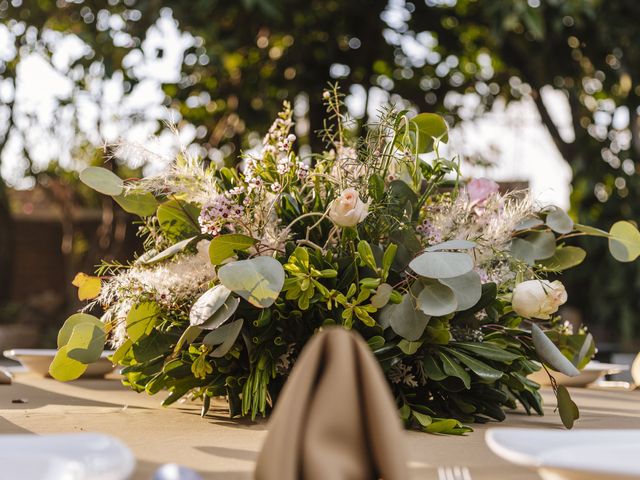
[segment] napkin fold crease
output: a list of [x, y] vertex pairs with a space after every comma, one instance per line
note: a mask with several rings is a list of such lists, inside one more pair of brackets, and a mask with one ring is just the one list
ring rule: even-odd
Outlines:
[[402, 427], [393, 397], [381, 369], [368, 346], [357, 333], [338, 328], [330, 328], [318, 334], [310, 340], [297, 361], [279, 397], [269, 424], [269, 432], [259, 456], [255, 473], [256, 480], [403, 480], [408, 479]]

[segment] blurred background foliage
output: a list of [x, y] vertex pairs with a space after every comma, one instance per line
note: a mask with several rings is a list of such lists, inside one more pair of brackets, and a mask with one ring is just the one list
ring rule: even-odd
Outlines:
[[[343, 91], [364, 91], [366, 106], [373, 91], [388, 92], [390, 100], [419, 110], [442, 112], [453, 127], [461, 120], [461, 94], [473, 94], [477, 98], [472, 115], [478, 117], [489, 111], [498, 99], [509, 101], [530, 97], [559, 152], [573, 170], [572, 215], [581, 222], [607, 229], [618, 218], [638, 220], [640, 185], [637, 173], [640, 156], [640, 27], [640, 4], [634, 0], [513, 0], [509, 1], [439, 0], [392, 1], [284, 0], [112, 0], [106, 1], [80, 0], [0, 0], [0, 21], [6, 25], [15, 51], [0, 55], [0, 79], [14, 89], [21, 58], [35, 50], [56, 67], [54, 31], [78, 36], [89, 48], [65, 68], [64, 74], [74, 82], [73, 94], [60, 99], [60, 112], [67, 119], [82, 119], [76, 100], [86, 94], [101, 97], [95, 79], [122, 78], [125, 91], [131, 91], [143, 79], [133, 60], [150, 53], [142, 50], [148, 30], [162, 17], [169, 18], [191, 38], [180, 60], [180, 75], [161, 80], [165, 106], [182, 122], [197, 126], [194, 141], [205, 158], [228, 161], [256, 143], [256, 132], [264, 132], [285, 99], [296, 100], [299, 144], [317, 147], [315, 132], [321, 128], [324, 114], [320, 96], [328, 81], [339, 81]], [[571, 271], [564, 279], [570, 289], [570, 303], [579, 309], [587, 324], [609, 340], [631, 349], [639, 333], [640, 271], [637, 265], [619, 265], [608, 256], [604, 243], [594, 241], [586, 265]], [[1, 102], [0, 162], [10, 162], [4, 150], [13, 138], [24, 138], [25, 175], [44, 187], [64, 207], [97, 202], [78, 186], [76, 171], [53, 160], [45, 169], [29, 161], [29, 137], [34, 119], [17, 121], [10, 87]], [[0, 181], [0, 293], [8, 291], [11, 256], [11, 219], [4, 184]], [[555, 124], [542, 91], [552, 88], [565, 94], [571, 118], [571, 129]], [[77, 133], [74, 153], [80, 163], [103, 162], [102, 153], [91, 147], [96, 141]], [[134, 109], [126, 113], [132, 123], [146, 115]], [[92, 254], [108, 254], [112, 244], [104, 241], [105, 248]], [[113, 234], [115, 227], [102, 225], [103, 234]], [[168, 53], [158, 48], [154, 55], [159, 58]], [[361, 126], [366, 120], [366, 110], [358, 121]]]

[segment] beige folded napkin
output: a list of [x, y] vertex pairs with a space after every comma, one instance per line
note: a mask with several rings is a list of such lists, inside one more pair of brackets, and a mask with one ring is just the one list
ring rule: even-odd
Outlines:
[[312, 338], [301, 354], [278, 400], [269, 424], [269, 431], [258, 460], [255, 475], [256, 480], [406, 480], [408, 476], [402, 427], [391, 392], [380, 368], [368, 346], [358, 334], [339, 328], [329, 328]]

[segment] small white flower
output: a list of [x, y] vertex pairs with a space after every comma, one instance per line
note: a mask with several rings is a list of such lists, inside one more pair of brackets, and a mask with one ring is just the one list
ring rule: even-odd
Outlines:
[[343, 227], [352, 227], [363, 221], [368, 215], [369, 203], [362, 202], [357, 191], [352, 188], [348, 188], [336, 199], [332, 203], [329, 210], [329, 216], [336, 225]]
[[567, 294], [563, 284], [559, 281], [550, 282], [546, 280], [531, 280], [520, 283], [516, 286], [513, 292], [512, 301], [513, 310], [518, 314], [526, 318], [549, 319], [553, 313], [557, 312], [558, 308], [567, 301]]

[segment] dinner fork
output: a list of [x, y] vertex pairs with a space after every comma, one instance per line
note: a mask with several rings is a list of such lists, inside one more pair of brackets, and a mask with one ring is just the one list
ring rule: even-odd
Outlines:
[[451, 466], [447, 466], [443, 467], [438, 467], [438, 480], [472, 480], [472, 478], [469, 470], [467, 467]]

